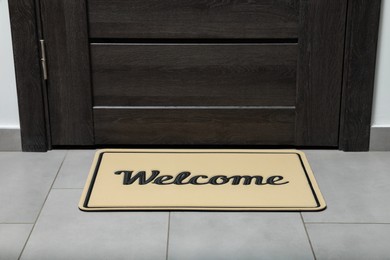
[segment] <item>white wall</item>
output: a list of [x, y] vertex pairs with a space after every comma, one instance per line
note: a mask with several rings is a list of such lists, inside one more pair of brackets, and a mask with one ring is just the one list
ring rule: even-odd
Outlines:
[[382, 0], [381, 20], [379, 29], [380, 35], [378, 41], [377, 63], [376, 72], [375, 86], [374, 93], [374, 102], [372, 118], [372, 125], [376, 127], [390, 127], [390, 0]]
[[7, 128], [20, 128], [17, 101], [17, 96], [15, 78], [11, 36], [10, 27], [8, 5], [8, 0], [0, 0], [0, 129]]

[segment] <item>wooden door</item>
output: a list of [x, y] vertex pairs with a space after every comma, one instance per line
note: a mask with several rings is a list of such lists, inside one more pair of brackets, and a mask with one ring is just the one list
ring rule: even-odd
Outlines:
[[77, 145], [188, 144], [206, 145], [221, 144], [284, 145], [338, 147], [338, 140], [342, 70], [346, 17], [346, 0], [237, 0], [233, 1], [197, 0], [87, 0], [40, 0], [48, 69], [48, 92], [52, 145]]

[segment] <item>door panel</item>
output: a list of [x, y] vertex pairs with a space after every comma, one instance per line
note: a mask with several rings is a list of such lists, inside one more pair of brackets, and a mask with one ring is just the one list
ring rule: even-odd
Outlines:
[[75, 0], [41, 0], [42, 20], [45, 41], [48, 70], [48, 89], [49, 109], [52, 145], [94, 145], [91, 85], [90, 75], [88, 33], [85, 1]]
[[215, 108], [191, 108], [187, 109], [179, 108], [157, 108], [111, 109], [94, 109], [96, 142], [100, 144], [195, 144], [199, 145], [218, 144], [290, 144], [294, 142], [294, 129], [295, 113], [294, 109], [237, 109]]
[[297, 44], [142, 44], [91, 44], [91, 59], [94, 102], [95, 106], [132, 106], [136, 105], [147, 106], [155, 105], [180, 106], [246, 105], [253, 106], [257, 105], [268, 106], [295, 106]]
[[112, 1], [102, 0], [88, 0], [88, 10], [90, 33], [91, 38], [156, 38], [160, 39], [169, 38], [235, 38], [297, 38], [299, 17], [299, 0], [257, 0], [253, 1], [245, 0], [226, 1], [204, 0], [170, 0], [166, 1], [156, 0], [116, 0]]
[[338, 147], [338, 137], [346, 13], [347, 0], [239, 0], [235, 1], [193, 0], [132, 0], [40, 0], [48, 64], [48, 85], [50, 121], [53, 145], [166, 144], [242, 144], [315, 146]]
[[297, 111], [296, 130], [296, 145], [311, 146], [338, 146], [342, 77], [344, 54], [344, 45], [347, 5], [347, 1], [333, 0], [301, 0], [301, 26], [299, 40], [298, 74], [296, 107]]

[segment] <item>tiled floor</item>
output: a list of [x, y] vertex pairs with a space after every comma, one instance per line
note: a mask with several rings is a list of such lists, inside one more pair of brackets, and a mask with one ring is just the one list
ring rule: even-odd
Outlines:
[[315, 213], [243, 213], [181, 212], [111, 212], [91, 213], [78, 211], [77, 206], [94, 152], [76, 150], [64, 151], [58, 150], [45, 153], [0, 152], [0, 259], [10, 260], [15, 259], [138, 259], [301, 259], [390, 259], [390, 152], [348, 153], [328, 150], [324, 151], [312, 150], [305, 151], [329, 208], [324, 211]]

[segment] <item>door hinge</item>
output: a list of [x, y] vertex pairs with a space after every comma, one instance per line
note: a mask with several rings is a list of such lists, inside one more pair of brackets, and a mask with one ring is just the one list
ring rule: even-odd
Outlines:
[[43, 78], [45, 80], [47, 80], [47, 65], [46, 60], [45, 47], [45, 43], [43, 39], [41, 39], [40, 42], [41, 53], [41, 57], [40, 59], [42, 68]]

